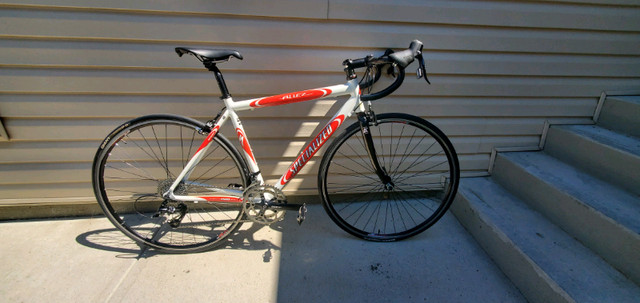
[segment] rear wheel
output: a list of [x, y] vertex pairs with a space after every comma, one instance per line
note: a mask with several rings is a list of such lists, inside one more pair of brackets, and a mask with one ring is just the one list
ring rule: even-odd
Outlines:
[[365, 141], [359, 123], [354, 123], [330, 145], [321, 163], [319, 178], [319, 189], [324, 208], [335, 223], [350, 234], [367, 240], [378, 241], [393, 241], [413, 236], [427, 229], [440, 219], [449, 207], [456, 193], [459, 181], [459, 169], [457, 156], [452, 145], [443, 133], [433, 125], [419, 117], [403, 114], [382, 114], [377, 116], [377, 123], [373, 123], [369, 126], [379, 163], [391, 179], [391, 182], [382, 182], [370, 160]]
[[[97, 152], [93, 167], [93, 185], [97, 200], [106, 215], [117, 228], [136, 242], [170, 252], [191, 252], [209, 249], [222, 243], [226, 237], [239, 227], [243, 212], [241, 203], [200, 202], [183, 202], [164, 199], [163, 195], [196, 152], [206, 136], [203, 123], [188, 118], [169, 115], [155, 115], [135, 119], [120, 126], [107, 137]], [[174, 191], [176, 195], [202, 196], [225, 195], [238, 195], [241, 201], [242, 191], [248, 184], [246, 165], [235, 148], [218, 133], [214, 138], [204, 156], [185, 182], [181, 183]]]

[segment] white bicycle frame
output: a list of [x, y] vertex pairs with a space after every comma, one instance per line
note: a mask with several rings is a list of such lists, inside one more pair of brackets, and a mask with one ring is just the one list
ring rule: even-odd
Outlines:
[[174, 191], [181, 182], [186, 182], [192, 172], [206, 153], [220, 128], [230, 119], [234, 127], [243, 151], [243, 155], [251, 176], [255, 176], [255, 181], [264, 184], [264, 180], [241, 122], [236, 112], [265, 107], [276, 106], [294, 103], [348, 95], [350, 97], [315, 137], [306, 146], [299, 155], [290, 165], [287, 171], [283, 173], [275, 187], [281, 190], [288, 184], [345, 121], [349, 117], [356, 113], [365, 111], [364, 105], [360, 100], [360, 91], [357, 79], [353, 79], [344, 84], [272, 96], [234, 102], [231, 97], [222, 99], [226, 107], [203, 142], [164, 196], [176, 201], [242, 203], [242, 191], [238, 190], [215, 188], [216, 196], [191, 196], [175, 195]]

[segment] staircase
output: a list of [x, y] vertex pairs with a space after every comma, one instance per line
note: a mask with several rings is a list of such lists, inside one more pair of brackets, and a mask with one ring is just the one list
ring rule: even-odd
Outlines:
[[544, 150], [535, 152], [510, 152], [497, 154], [491, 177], [463, 179], [456, 200], [450, 209], [530, 302], [640, 302], [640, 96], [610, 96], [605, 99], [596, 125], [572, 125], [552, 126], [548, 129]]

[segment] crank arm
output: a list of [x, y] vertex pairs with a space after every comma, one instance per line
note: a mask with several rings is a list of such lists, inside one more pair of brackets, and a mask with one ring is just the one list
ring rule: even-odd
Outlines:
[[296, 204], [274, 203], [270, 203], [269, 207], [272, 209], [287, 210], [297, 211], [298, 214], [297, 219], [298, 224], [301, 225], [304, 220], [305, 220], [306, 216], [307, 209], [306, 204]]
[[298, 211], [300, 208], [305, 206], [305, 204], [295, 204], [275, 203], [268, 203], [269, 207], [269, 208], [273, 209], [282, 210], [289, 210]]

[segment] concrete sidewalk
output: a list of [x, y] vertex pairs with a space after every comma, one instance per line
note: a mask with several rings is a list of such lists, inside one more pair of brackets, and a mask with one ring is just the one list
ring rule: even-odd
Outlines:
[[394, 243], [374, 243], [360, 240], [348, 235], [332, 223], [320, 205], [311, 205], [304, 225], [298, 227], [293, 215], [269, 227], [245, 224], [225, 248], [197, 254], [181, 255], [159, 254], [152, 250], [142, 250], [118, 231], [104, 218], [90, 218], [40, 221], [16, 221], [0, 223], [0, 235], [3, 240], [0, 288], [2, 302], [291, 302], [525, 302], [520, 293], [485, 254], [450, 213], [429, 230], [411, 239]]

